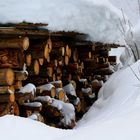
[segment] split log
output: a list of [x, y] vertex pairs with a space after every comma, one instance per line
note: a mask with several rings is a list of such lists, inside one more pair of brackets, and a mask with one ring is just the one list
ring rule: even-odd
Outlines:
[[14, 49], [12, 48], [17, 49], [27, 50], [29, 46], [29, 38], [27, 37], [23, 37], [25, 38], [14, 38], [10, 39], [12, 38], [4, 39], [0, 39], [0, 49], [5, 49], [10, 48]]
[[0, 85], [4, 86], [7, 85], [12, 85], [14, 81], [14, 73], [12, 69], [0, 69]]

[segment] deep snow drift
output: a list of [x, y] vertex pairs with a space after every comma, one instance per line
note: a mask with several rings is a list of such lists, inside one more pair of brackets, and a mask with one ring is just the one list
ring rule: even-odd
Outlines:
[[11, 116], [5, 116], [0, 118], [0, 125], [1, 139], [6, 140], [20, 140], [31, 139], [38, 140], [36, 139], [47, 140], [75, 140], [73, 139], [79, 140], [83, 140], [87, 139], [91, 140], [93, 139], [100, 140], [104, 139], [105, 140], [133, 140], [133, 139], [138, 140], [140, 139], [140, 132], [139, 134], [140, 126], [140, 79], [136, 78], [140, 76], [140, 72], [139, 70], [140, 60], [131, 66], [121, 70], [113, 74], [108, 81], [104, 84], [99, 93], [99, 98], [83, 118], [77, 125], [74, 130], [63, 130], [49, 127], [44, 124], [23, 118]]
[[[120, 32], [121, 25], [119, 24], [124, 24], [124, 23], [121, 12], [117, 9], [107, 0], [99, 0], [101, 1], [93, 0], [69, 0], [71, 1], [63, 0], [30, 0], [30, 2], [27, 0], [21, 0], [23, 1], [15, 0], [5, 0], [0, 2], [0, 22], [6, 23], [9, 22], [20, 22], [24, 21], [33, 22], [44, 22], [49, 24], [48, 28], [51, 30], [60, 31], [64, 31], [62, 30], [69, 31], [77, 31], [88, 34], [93, 41], [100, 41], [109, 43], [110, 42], [116, 43], [120, 42], [122, 38], [122, 34]], [[125, 29], [125, 24], [124, 27]]]

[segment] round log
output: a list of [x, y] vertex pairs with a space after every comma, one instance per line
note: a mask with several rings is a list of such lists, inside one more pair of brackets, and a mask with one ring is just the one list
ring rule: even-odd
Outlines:
[[14, 81], [14, 73], [12, 69], [0, 69], [0, 85], [4, 86], [5, 85], [12, 85]]
[[51, 84], [47, 84], [37, 87], [37, 95], [42, 96], [49, 96], [53, 98], [55, 97], [56, 93], [55, 87]]
[[64, 58], [64, 62], [66, 66], [67, 65], [69, 64], [69, 56], [66, 55]]
[[65, 101], [65, 93], [63, 89], [61, 88], [57, 88], [56, 91], [56, 98], [62, 101]]
[[38, 75], [39, 73], [39, 68], [40, 70], [39, 63], [36, 59], [34, 62], [34, 71], [35, 75]]
[[42, 66], [44, 63], [44, 58], [39, 58], [38, 60], [40, 65]]
[[49, 54], [51, 52], [52, 48], [52, 42], [50, 38], [47, 40], [47, 44], [49, 49]]
[[29, 52], [28, 55], [27, 53], [25, 57], [27, 66], [30, 66], [32, 61], [32, 56]]
[[13, 50], [13, 48], [27, 50], [29, 46], [29, 38], [27, 37], [23, 37], [25, 38], [16, 38], [8, 39], [10, 38], [6, 39], [1, 39], [0, 42], [0, 49], [8, 48], [12, 48]]

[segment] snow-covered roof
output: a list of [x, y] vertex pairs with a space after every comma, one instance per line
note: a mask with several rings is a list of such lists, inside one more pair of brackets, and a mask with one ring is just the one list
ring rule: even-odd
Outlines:
[[15, 0], [5, 0], [0, 2], [0, 22], [5, 23], [9, 22], [13, 22], [15, 23], [24, 21], [31, 22], [36, 22], [49, 23], [48, 28], [53, 31], [77, 31], [83, 33], [89, 34], [91, 39], [94, 41], [98, 41], [110, 43], [114, 42], [117, 43], [121, 40], [122, 36], [119, 30], [118, 31], [120, 24], [121, 21], [123, 25], [123, 21], [122, 17], [121, 12], [114, 7], [108, 0], [99, 0], [101, 1], [93, 0], [69, 0], [71, 1], [63, 0], [30, 0], [30, 2], [27, 0], [21, 0], [23, 1]]

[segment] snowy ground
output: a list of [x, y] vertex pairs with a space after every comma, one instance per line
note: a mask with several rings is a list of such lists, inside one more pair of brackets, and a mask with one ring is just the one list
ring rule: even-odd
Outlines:
[[[38, 122], [24, 118], [13, 116], [8, 115], [0, 118], [0, 139], [5, 140], [27, 140], [31, 139], [36, 140], [80, 140], [86, 140], [84, 139], [95, 140], [140, 140], [140, 134], [139, 132], [140, 128], [140, 79], [137, 77], [140, 77], [140, 60], [130, 67], [124, 68], [114, 73], [101, 89], [99, 93], [99, 98], [86, 114], [84, 116], [82, 120], [78, 122], [76, 127], [72, 130], [65, 130], [53, 128], [39, 122]], [[75, 30], [87, 33], [95, 40], [101, 40], [107, 42], [118, 40], [122, 37], [118, 31], [116, 24], [121, 17], [120, 12], [113, 7], [105, 0], [101, 0], [98, 2], [90, 0], [73, 0], [69, 1], [59, 0], [44, 0], [36, 1], [31, 0], [32, 6], [30, 5], [28, 0], [19, 1], [15, 0], [6, 0], [0, 2], [0, 18], [1, 22], [29, 20], [30, 21], [39, 22], [37, 21], [47, 22], [50, 24], [49, 29], [68, 30]], [[139, 28], [136, 28], [136, 32], [133, 33], [137, 36], [133, 39], [139, 38]], [[52, 24], [48, 22], [52, 20]], [[61, 11], [62, 15], [59, 14]]]
[[99, 98], [86, 114], [84, 116], [81, 121], [78, 122], [76, 127], [72, 130], [65, 130], [53, 128], [39, 122], [34, 121], [24, 118], [17, 117], [13, 116], [5, 116], [0, 118], [0, 125], [1, 139], [6, 140], [20, 140], [31, 139], [38, 140], [36, 139], [47, 140], [66, 140], [64, 139], [71, 140], [75, 139], [78, 140], [83, 140], [87, 139], [91, 140], [93, 139], [100, 140], [104, 139], [105, 140], [134, 140], [140, 140], [140, 134], [139, 132], [140, 128], [140, 79], [137, 78], [137, 76], [140, 77], [140, 72], [139, 70], [140, 60], [131, 66], [123, 69], [113, 74], [110, 78], [104, 85], [101, 89], [99, 93]]

